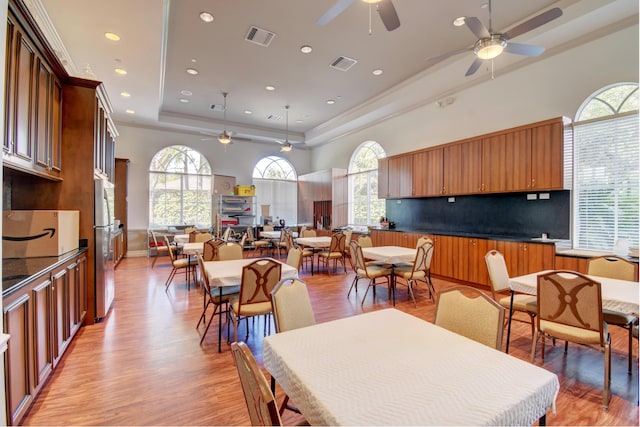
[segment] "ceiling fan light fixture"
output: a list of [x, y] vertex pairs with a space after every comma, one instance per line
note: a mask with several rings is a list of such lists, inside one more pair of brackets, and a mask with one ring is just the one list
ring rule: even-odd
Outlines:
[[493, 59], [500, 55], [504, 50], [507, 45], [507, 42], [501, 34], [495, 34], [490, 37], [479, 39], [476, 43], [474, 47], [474, 52], [478, 58], [485, 60]]
[[371, 4], [375, 4], [380, 2], [383, 0], [361, 0], [365, 3]]
[[218, 137], [219, 142], [226, 145], [227, 143], [228, 145], [231, 141], [231, 138], [227, 131], [226, 130], [222, 132]]
[[292, 145], [289, 143], [283, 144], [280, 150], [282, 152], [288, 152], [292, 151]]
[[219, 142], [226, 145], [230, 143], [231, 141], [231, 137], [229, 133], [227, 132], [226, 127], [226, 113], [227, 107], [226, 105], [228, 92], [223, 92], [224, 101], [224, 105], [223, 116], [224, 126], [225, 126], [223, 131], [218, 137]]

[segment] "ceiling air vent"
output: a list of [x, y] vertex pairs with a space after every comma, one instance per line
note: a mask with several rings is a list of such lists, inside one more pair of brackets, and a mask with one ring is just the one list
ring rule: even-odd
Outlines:
[[245, 40], [265, 47], [269, 46], [269, 45], [275, 36], [275, 33], [253, 26], [251, 26], [245, 38]]
[[211, 103], [210, 108], [211, 111], [222, 112], [224, 111], [224, 105], [222, 104], [212, 104]]
[[341, 56], [337, 58], [330, 64], [331, 69], [332, 68], [337, 69], [342, 71], [346, 71], [348, 70], [357, 63], [357, 60], [343, 56]]
[[274, 121], [278, 121], [282, 119], [282, 116], [277, 114], [271, 114], [266, 118], [269, 120]]

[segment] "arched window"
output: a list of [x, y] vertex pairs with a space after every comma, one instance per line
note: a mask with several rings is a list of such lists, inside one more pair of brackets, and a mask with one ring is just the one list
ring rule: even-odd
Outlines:
[[574, 248], [611, 250], [618, 239], [627, 239], [633, 246], [638, 247], [639, 225], [639, 165], [639, 156], [640, 148], [638, 126], [639, 93], [637, 83], [622, 83], [605, 87], [590, 96], [582, 105], [578, 111], [574, 125], [574, 227], [573, 234]]
[[356, 225], [373, 225], [379, 222], [380, 217], [385, 215], [386, 208], [384, 199], [378, 199], [378, 159], [387, 157], [382, 147], [376, 141], [366, 141], [357, 147], [352, 156], [349, 165], [348, 173], [349, 185], [349, 224]]
[[177, 225], [194, 225], [200, 228], [210, 227], [212, 223], [212, 202], [211, 169], [209, 163], [202, 154], [188, 147], [176, 145], [165, 148], [160, 151], [153, 157], [149, 169], [149, 221], [150, 227], [165, 227]]
[[285, 224], [292, 225], [297, 224], [297, 175], [292, 165], [285, 159], [275, 156], [270, 156], [262, 159], [257, 163], [253, 171], [253, 184], [256, 188], [256, 200], [258, 205], [259, 213], [265, 211], [265, 216], [270, 216], [273, 221], [277, 224], [280, 220], [284, 220]]

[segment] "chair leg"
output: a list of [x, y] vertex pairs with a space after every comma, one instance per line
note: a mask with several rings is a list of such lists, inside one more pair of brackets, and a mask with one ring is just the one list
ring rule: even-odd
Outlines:
[[156, 255], [154, 257], [152, 263], [152, 267], [151, 265], [152, 269], [153, 269], [159, 255], [156, 250]]
[[167, 291], [175, 275], [177, 270], [174, 268], [172, 268], [172, 270], [169, 275], [165, 283], [165, 291]]
[[536, 348], [538, 339], [539, 332], [537, 330], [534, 332], [534, 336], [532, 340], [532, 345], [530, 357], [530, 362], [534, 364]]
[[356, 275], [353, 280], [347, 295], [348, 298], [351, 292], [355, 285], [355, 291], [357, 294], [357, 285], [359, 278], [359, 277], [356, 272]]
[[634, 322], [630, 322], [627, 326], [628, 332], [628, 374], [630, 375], [632, 374], [633, 344], [633, 330]]
[[407, 281], [409, 292], [414, 304], [414, 308], [417, 308], [416, 300], [415, 299], [413, 289], [412, 289], [414, 281], [412, 280]]
[[611, 354], [610, 337], [606, 338], [604, 351], [605, 355], [604, 378], [603, 404], [603, 409], [608, 410], [610, 399], [610, 393], [611, 371]]

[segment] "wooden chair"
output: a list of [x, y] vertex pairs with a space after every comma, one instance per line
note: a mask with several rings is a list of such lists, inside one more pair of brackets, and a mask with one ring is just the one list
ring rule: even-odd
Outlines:
[[251, 422], [253, 426], [281, 426], [282, 422], [274, 396], [269, 387], [269, 384], [258, 366], [252, 353], [248, 347], [244, 342], [235, 342], [231, 344], [231, 350], [240, 380]]
[[302, 249], [298, 247], [292, 247], [288, 252], [286, 264], [294, 268], [299, 271], [301, 266], [302, 261], [303, 253]]
[[[315, 318], [306, 283], [297, 278], [293, 279], [282, 279], [271, 292], [272, 311], [274, 316], [274, 322], [277, 333], [288, 331], [313, 325], [316, 323]], [[285, 396], [279, 411], [281, 415], [285, 409], [289, 409], [295, 412], [300, 413], [298, 409], [292, 406], [288, 405], [289, 397]], [[275, 380], [272, 376], [272, 392], [275, 388]]]
[[300, 232], [300, 237], [317, 237], [317, 235], [316, 230], [312, 229], [305, 229]]
[[246, 236], [247, 234], [246, 240], [254, 249], [252, 256], [255, 256], [255, 254], [259, 249], [261, 255], [266, 248], [267, 250], [270, 246], [270, 242], [266, 240], [257, 240], [254, 235], [253, 231], [253, 227], [247, 227]]
[[418, 238], [416, 245], [416, 249], [428, 242], [432, 244], [430, 245], [433, 245], [433, 241], [430, 237], [426, 236], [422, 236]]
[[345, 246], [344, 251], [345, 259], [348, 259], [350, 263], [350, 246], [349, 244], [352, 238], [352, 230], [344, 230], [343, 233], [345, 236]]
[[[281, 264], [275, 260], [269, 259], [259, 259], [244, 267], [242, 271], [242, 276], [239, 296], [231, 299], [231, 306], [230, 315], [234, 328], [234, 341], [237, 341], [238, 322], [242, 319], [262, 315], [266, 315], [271, 313], [271, 292], [281, 278]], [[248, 337], [248, 327], [247, 329], [247, 339]]]
[[202, 256], [205, 261], [212, 261], [217, 259], [217, 251], [219, 246], [225, 244], [225, 241], [220, 239], [211, 239], [203, 242], [203, 251]]
[[281, 257], [281, 250], [285, 250], [288, 255], [289, 250], [287, 245], [289, 245], [287, 241], [288, 235], [292, 238], [290, 230], [286, 229], [282, 229], [280, 234], [280, 238], [278, 241], [274, 241], [272, 242], [273, 246], [278, 252], [278, 257]]
[[233, 242], [226, 242], [217, 247], [217, 257], [216, 261], [221, 261], [232, 260], [243, 259], [243, 247], [239, 243]]
[[231, 227], [227, 226], [227, 227], [223, 233], [222, 238], [222, 240], [226, 241], [230, 241], [231, 240], [233, 235], [233, 229], [232, 231]]
[[[423, 244], [417, 248], [415, 259], [412, 265], [403, 265], [397, 266], [394, 270], [394, 274], [397, 278], [401, 278], [407, 286], [415, 308], [416, 304], [413, 288], [413, 284], [418, 281], [424, 282], [427, 286], [430, 298], [433, 299], [433, 295], [435, 292], [430, 276], [430, 266], [433, 253], [433, 242], [427, 239]], [[396, 280], [396, 284], [404, 284]]]
[[186, 227], [183, 229], [183, 233], [185, 234], [189, 234], [194, 231], [197, 231], [197, 228], [190, 226], [191, 227]]
[[[355, 267], [357, 279], [364, 278], [369, 279], [369, 283], [366, 291], [361, 303], [363, 305], [367, 295], [369, 288], [373, 287], [373, 295], [375, 299], [375, 287], [380, 283], [376, 283], [376, 279], [387, 278], [387, 284], [389, 299], [391, 298], [390, 278], [391, 270], [380, 265], [374, 264], [366, 264], [364, 258], [361, 247], [357, 241], [353, 240], [350, 243], [351, 262]], [[357, 293], [357, 280], [354, 280], [348, 293], [348, 297], [352, 289], [355, 285]]]
[[358, 240], [359, 245], [364, 248], [369, 247], [373, 247], [373, 243], [371, 237], [369, 236], [360, 236]]
[[172, 266], [172, 270], [169, 275], [165, 283], [165, 290], [169, 290], [168, 289], [174, 277], [178, 271], [184, 269], [185, 271], [185, 275], [189, 274], [190, 267], [195, 264], [195, 261], [190, 261], [192, 260], [186, 258], [176, 259], [175, 255], [173, 251], [173, 247], [169, 243], [168, 237], [164, 236], [166, 244], [169, 249], [168, 252], [171, 262]]
[[220, 288], [210, 286], [209, 278], [204, 264], [204, 260], [202, 254], [197, 254], [197, 259], [200, 271], [200, 280], [203, 286], [205, 301], [204, 308], [196, 327], [197, 330], [200, 326], [200, 324], [205, 324], [207, 310], [210, 305], [214, 305], [214, 310], [207, 323], [201, 337], [200, 344], [202, 343], [213, 319], [218, 310], [222, 309], [221, 306], [226, 306], [224, 312], [228, 314], [228, 304], [231, 297], [239, 294], [240, 287], [236, 286], [222, 287], [222, 298], [220, 295]]
[[328, 273], [331, 274], [330, 265], [330, 261], [334, 260], [334, 269], [337, 269], [337, 262], [339, 261], [343, 266], [344, 271], [346, 275], [345, 250], [345, 235], [342, 233], [334, 233], [331, 238], [330, 246], [327, 251], [318, 252], [318, 271], [320, 266], [320, 261], [322, 260], [326, 267]]
[[208, 232], [201, 232], [197, 231], [189, 234], [189, 242], [205, 242], [212, 239], [212, 234]]
[[[491, 289], [493, 298], [502, 306], [509, 310], [507, 331], [507, 339], [505, 353], [509, 352], [511, 328], [511, 322], [513, 318], [513, 311], [525, 313], [530, 317], [532, 338], [534, 333], [535, 325], [534, 319], [537, 313], [537, 299], [535, 295], [517, 294], [511, 290], [508, 271], [504, 257], [498, 250], [490, 250], [485, 256], [485, 260], [489, 276]], [[509, 290], [510, 296], [502, 296], [500, 295]]]
[[601, 292], [601, 283], [579, 273], [570, 271], [553, 271], [538, 276], [537, 287], [537, 300], [538, 314], [536, 318], [536, 328], [532, 344], [530, 360], [534, 362], [537, 343], [541, 337], [542, 343], [541, 357], [544, 363], [545, 337], [550, 337], [565, 340], [565, 354], [567, 350], [569, 341], [580, 344], [597, 347], [604, 352], [604, 380], [603, 407], [607, 410], [610, 398], [611, 363], [610, 346], [611, 341], [607, 326], [603, 319]]
[[155, 250], [156, 253], [152, 262], [152, 267], [153, 269], [158, 257], [163, 254], [168, 254], [169, 248], [170, 247], [166, 245], [166, 239], [165, 242], [164, 241], [162, 245], [157, 241], [156, 233], [152, 230], [150, 230], [150, 234], [151, 234]]
[[460, 286], [440, 292], [438, 296], [434, 324], [501, 351], [505, 308], [476, 288], [465, 286]]
[[[587, 274], [589, 275], [631, 281], [636, 281], [638, 265], [616, 256], [603, 256], [589, 259], [587, 262]], [[630, 314], [608, 309], [603, 309], [603, 320], [609, 325], [613, 325], [621, 327], [628, 330], [628, 372], [632, 374], [633, 344], [633, 327], [638, 324], [638, 317]]]

